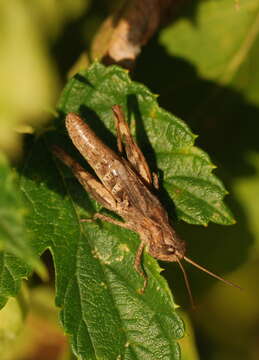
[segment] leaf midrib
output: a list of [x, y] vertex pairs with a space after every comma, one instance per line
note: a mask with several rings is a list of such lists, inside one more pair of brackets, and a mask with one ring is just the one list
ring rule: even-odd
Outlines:
[[232, 57], [225, 69], [224, 73], [221, 75], [220, 79], [220, 83], [224, 85], [228, 84], [231, 80], [238, 69], [246, 57], [253, 45], [259, 32], [259, 11], [252, 24], [249, 28], [249, 30], [243, 41], [241, 45], [234, 55]]

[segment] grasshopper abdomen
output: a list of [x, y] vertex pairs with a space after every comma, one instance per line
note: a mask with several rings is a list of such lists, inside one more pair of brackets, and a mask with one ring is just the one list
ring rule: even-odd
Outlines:
[[66, 127], [70, 137], [75, 146], [93, 169], [100, 180], [111, 193], [120, 197], [123, 185], [121, 184], [122, 178], [118, 176], [118, 172], [125, 172], [124, 167], [121, 163], [120, 157], [111, 149], [102, 142], [99, 139], [88, 125], [83, 121], [81, 117], [73, 113], [69, 113], [66, 118]]

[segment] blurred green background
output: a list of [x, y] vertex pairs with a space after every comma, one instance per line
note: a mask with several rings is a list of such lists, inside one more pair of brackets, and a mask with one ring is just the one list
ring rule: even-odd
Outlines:
[[[197, 145], [206, 150], [217, 167], [216, 174], [224, 183], [229, 192], [226, 202], [233, 211], [237, 224], [228, 228], [213, 224], [205, 228], [180, 223], [177, 227], [188, 244], [188, 252], [190, 257], [243, 287], [243, 292], [230, 288], [187, 266], [197, 307], [196, 311], [191, 311], [181, 273], [175, 264], [169, 264], [164, 272], [173, 291], [187, 325], [187, 335], [181, 342], [184, 360], [204, 359], [208, 360], [259, 359], [259, 308], [258, 303], [259, 287], [257, 278], [259, 266], [259, 114], [259, 3], [255, 0], [240, 1], [238, 8], [233, 0], [207, 0], [187, 3], [181, 10], [176, 19], [169, 21], [143, 49], [132, 74], [133, 79], [142, 82], [159, 95], [160, 105], [186, 121], [194, 133], [198, 134]], [[69, 76], [92, 61], [91, 42], [100, 24], [117, 5], [118, 1], [62, 0], [1, 1], [0, 46], [0, 149], [13, 160], [22, 159], [22, 140], [25, 133], [40, 133], [44, 127], [51, 126], [50, 120], [55, 112], [55, 104], [63, 87]], [[10, 354], [10, 343], [6, 339], [6, 330], [2, 324], [0, 336], [3, 352], [2, 359], [36, 359], [35, 355]], [[32, 308], [37, 319], [43, 308], [53, 307], [53, 297], [44, 295], [44, 302]], [[63, 350], [52, 358], [72, 358], [69, 350], [64, 356]], [[34, 288], [35, 299], [38, 299], [36, 281], [32, 280], [30, 285]], [[23, 320], [23, 315], [17, 317], [18, 330]], [[66, 341], [58, 337], [58, 341], [63, 345]], [[46, 288], [44, 292], [48, 294], [53, 290]], [[42, 318], [32, 326], [38, 327]], [[6, 343], [9, 350], [4, 354]], [[26, 348], [24, 339], [22, 348]]]

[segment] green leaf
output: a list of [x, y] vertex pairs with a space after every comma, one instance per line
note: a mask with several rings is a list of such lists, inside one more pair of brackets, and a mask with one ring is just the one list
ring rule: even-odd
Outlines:
[[22, 196], [15, 182], [15, 174], [10, 168], [7, 161], [4, 156], [0, 153], [0, 186], [1, 190], [0, 195], [0, 244], [1, 248], [0, 257], [0, 308], [6, 303], [8, 296], [15, 296], [20, 286], [21, 279], [27, 277], [29, 273], [28, 265], [34, 268], [37, 272], [43, 276], [45, 275], [44, 268], [37, 258], [31, 246], [30, 240], [27, 235], [25, 224], [25, 215], [29, 212], [24, 203]]
[[64, 90], [59, 106], [60, 111], [66, 113], [70, 111], [79, 112], [91, 123], [97, 118], [102, 120], [107, 127], [114, 130], [114, 121], [111, 109], [112, 105], [119, 104], [127, 111], [129, 120], [135, 124], [137, 138], [141, 136], [140, 144], [151, 163], [156, 162], [155, 167], [163, 172], [164, 186], [175, 203], [177, 215], [182, 219], [193, 224], [207, 225], [209, 221], [227, 225], [234, 223], [233, 217], [222, 201], [226, 191], [221, 183], [212, 173], [213, 166], [210, 161], [208, 155], [193, 146], [195, 137], [187, 126], [179, 119], [159, 107], [155, 95], [142, 85], [129, 80], [128, 73], [116, 67], [106, 68], [96, 63], [88, 72], [74, 77]]
[[237, 10], [233, 0], [208, 0], [198, 2], [196, 11], [193, 12], [192, 6], [188, 6], [185, 13], [186, 17], [183, 16], [177, 21], [163, 30], [160, 35], [160, 41], [166, 49], [170, 55], [177, 56], [190, 61], [197, 69], [198, 74], [203, 78], [217, 81], [218, 84], [225, 85], [231, 83], [232, 87], [242, 92], [249, 101], [258, 103], [259, 99], [258, 95], [257, 86], [259, 80], [257, 71], [255, 71], [258, 61], [259, 20], [258, 13], [259, 5], [257, 0], [247, 0], [244, 2], [240, 2], [240, 9]]
[[33, 206], [34, 212], [28, 219], [28, 226], [37, 238], [38, 250], [40, 254], [44, 249], [49, 248], [53, 256], [56, 272], [56, 305], [62, 308], [61, 319], [66, 332], [70, 337], [74, 352], [83, 359], [114, 359], [118, 358], [139, 359], [147, 359], [151, 357], [158, 359], [179, 359], [178, 339], [183, 336], [183, 325], [175, 310], [171, 294], [164, 279], [159, 276], [159, 269], [154, 259], [146, 256], [145, 267], [149, 277], [149, 285], [144, 295], [140, 294], [139, 290], [143, 285], [143, 280], [133, 269], [134, 257], [139, 241], [137, 235], [106, 223], [89, 223], [82, 225], [79, 221], [79, 214], [90, 216], [82, 210], [83, 203], [94, 212], [95, 205], [88, 197], [73, 177], [66, 178], [56, 167], [56, 160], [47, 151], [45, 142], [40, 141], [32, 149], [21, 183], [22, 190]]
[[[56, 305], [62, 308], [61, 320], [76, 355], [83, 359], [178, 359], [180, 355], [177, 340], [183, 336], [183, 324], [176, 312], [172, 296], [164, 279], [159, 275], [160, 269], [155, 261], [146, 253], [144, 257], [144, 266], [149, 279], [148, 287], [143, 295], [139, 291], [143, 285], [143, 280], [134, 269], [133, 264], [139, 241], [137, 234], [107, 223], [99, 222], [81, 224], [79, 218], [92, 216], [100, 206], [90, 199], [72, 175], [48, 150], [51, 144], [56, 143], [75, 152], [69, 139], [62, 134], [64, 125], [60, 123], [61, 133], [50, 133], [32, 145], [21, 181], [21, 188], [32, 210], [27, 219], [28, 232], [32, 234], [38, 254], [49, 248], [53, 256], [56, 272]], [[111, 105], [118, 104], [123, 106], [138, 141], [154, 170], [159, 170], [162, 174], [166, 190], [165, 201], [167, 205], [171, 204], [169, 194], [173, 198], [178, 216], [192, 223], [205, 224], [209, 221], [230, 224], [234, 220], [222, 201], [225, 191], [223, 185], [211, 172], [213, 167], [205, 153], [193, 146], [195, 137], [184, 123], [158, 106], [156, 98], [147, 88], [130, 80], [127, 72], [117, 67], [106, 67], [95, 63], [88, 71], [77, 75], [70, 80], [62, 95], [59, 105], [59, 111], [64, 114], [70, 111], [79, 112], [85, 117], [98, 136], [111, 147], [116, 148], [116, 139], [109, 131], [115, 132], [114, 121], [111, 109]]]

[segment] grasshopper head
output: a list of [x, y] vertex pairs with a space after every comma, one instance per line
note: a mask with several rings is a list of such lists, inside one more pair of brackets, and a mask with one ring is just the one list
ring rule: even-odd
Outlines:
[[151, 239], [149, 241], [148, 252], [154, 257], [160, 260], [164, 261], [173, 262], [177, 262], [179, 265], [183, 274], [188, 293], [191, 301], [192, 307], [195, 307], [187, 274], [180, 260], [184, 260], [213, 277], [224, 282], [225, 283], [240, 289], [241, 288], [237, 285], [217, 275], [205, 268], [186, 256], [185, 257], [186, 247], [185, 242], [181, 239], [175, 231], [170, 225], [164, 224], [164, 226], [153, 226]]
[[172, 227], [168, 227], [160, 228], [162, 227], [158, 228], [157, 227], [157, 231], [152, 231], [152, 235], [153, 239], [150, 243], [149, 249], [149, 253], [154, 257], [160, 260], [165, 261], [172, 262], [181, 260], [185, 255], [186, 247], [185, 243], [178, 235]]

